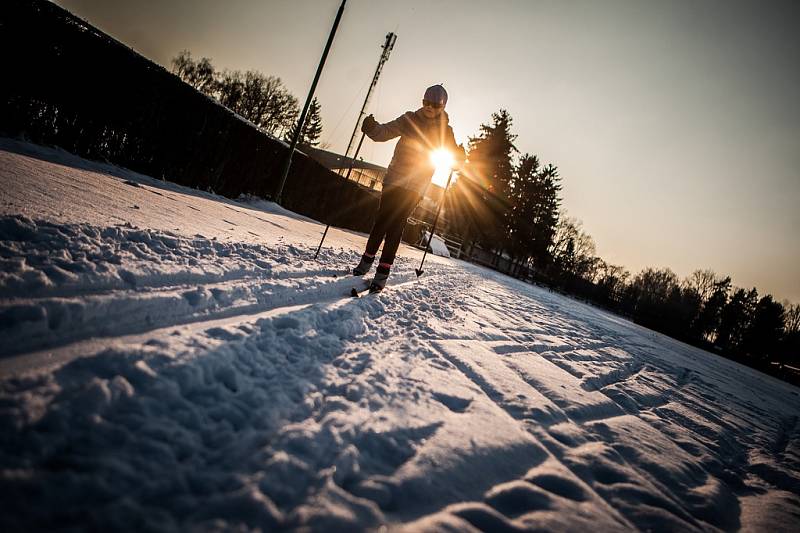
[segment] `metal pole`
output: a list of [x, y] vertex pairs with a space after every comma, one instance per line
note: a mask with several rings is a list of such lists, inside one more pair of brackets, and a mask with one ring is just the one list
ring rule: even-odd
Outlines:
[[355, 153], [352, 158], [349, 167], [348, 171], [344, 179], [349, 179], [351, 173], [354, 167], [356, 159], [359, 153], [366, 135], [366, 133], [362, 133], [362, 135], [357, 146]]
[[[371, 83], [369, 87], [352, 134], [345, 153], [345, 157], [347, 157], [353, 145], [363, 117], [366, 116], [366, 110], [369, 104], [373, 91], [376, 86], [384, 65], [388, 60], [390, 54], [396, 41], [396, 35], [390, 32], [386, 37], [385, 43], [382, 47], [382, 52]], [[359, 153], [357, 148], [356, 153]]]
[[[345, 179], [349, 179], [351, 173], [355, 163], [356, 158], [360, 150], [366, 134], [362, 132], [362, 135], [357, 147], [354, 157], [351, 160]], [[316, 260], [320, 251], [327, 234], [331, 224], [327, 224], [325, 229], [321, 240], [314, 256]]]
[[346, 0], [342, 0], [335, 19], [315, 76], [311, 86], [294, 135], [286, 158], [282, 169], [281, 176], [275, 195], [275, 203], [281, 203], [283, 189], [289, 172], [293, 155], [306, 118], [307, 113], [324, 66], [346, 4]]
[[317, 259], [319, 253], [321, 249], [323, 243], [330, 227], [330, 224], [327, 224], [322, 237], [313, 259]]
[[427, 244], [425, 248], [422, 260], [419, 268], [415, 270], [417, 277], [421, 276], [424, 272], [422, 269], [427, 253], [429, 247], [438, 221], [439, 215], [445, 200], [447, 191], [449, 187], [454, 170], [455, 169], [451, 169], [448, 178], [446, 185], [444, 190], [442, 199], [439, 204], [430, 233]]

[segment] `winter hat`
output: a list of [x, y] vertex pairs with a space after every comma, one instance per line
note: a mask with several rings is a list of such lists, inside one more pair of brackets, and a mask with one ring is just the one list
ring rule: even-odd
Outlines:
[[443, 106], [447, 103], [448, 98], [448, 94], [444, 88], [441, 84], [437, 84], [430, 87], [426, 89], [423, 99], [431, 102], [435, 104], [439, 104]]

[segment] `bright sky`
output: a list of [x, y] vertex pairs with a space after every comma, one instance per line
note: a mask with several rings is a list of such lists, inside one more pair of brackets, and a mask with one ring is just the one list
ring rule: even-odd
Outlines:
[[[575, 0], [481, 1], [349, 0], [316, 94], [322, 104], [323, 138], [335, 152], [345, 149], [387, 33], [393, 30], [399, 37], [375, 93], [370, 111], [382, 122], [418, 107], [425, 87], [442, 82], [451, 94], [447, 108], [458, 142], [465, 142], [497, 109], [506, 108], [513, 116], [518, 148], [559, 167], [563, 182], [563, 205], [596, 240], [599, 256], [634, 273], [647, 266], [671, 268], [682, 277], [701, 267], [732, 276], [734, 284], [800, 302], [800, 104], [800, 3], [789, 1], [695, 0]], [[211, 58], [216, 68], [255, 69], [278, 77], [303, 102], [341, 0], [168, 0], [58, 0], [60, 4], [163, 66], [182, 49]], [[361, 151], [366, 160], [388, 165], [394, 143], [367, 143]]]

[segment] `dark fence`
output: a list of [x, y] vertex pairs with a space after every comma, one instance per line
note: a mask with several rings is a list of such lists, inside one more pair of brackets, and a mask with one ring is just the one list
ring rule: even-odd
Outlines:
[[[150, 175], [234, 198], [245, 192], [268, 198], [274, 193], [288, 147], [181, 81], [178, 77], [54, 4], [44, 0], [6, 0], [0, 4], [0, 55], [4, 78], [0, 85], [0, 134], [25, 139], [35, 143], [58, 146], [83, 157], [110, 162]], [[335, 174], [305, 155], [296, 152], [283, 195], [283, 206], [316, 219], [349, 229], [369, 231], [377, 204], [379, 196]]]

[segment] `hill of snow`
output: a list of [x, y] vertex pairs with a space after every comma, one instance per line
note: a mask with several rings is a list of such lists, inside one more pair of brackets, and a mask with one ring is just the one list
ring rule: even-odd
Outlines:
[[703, 531], [726, 530], [794, 530], [800, 522], [800, 398], [797, 388], [576, 301], [463, 262], [429, 255], [423, 277], [413, 275], [422, 252], [404, 246], [385, 293], [354, 299], [344, 296], [360, 281], [344, 274], [358, 259], [366, 236], [333, 229], [318, 261], [312, 259], [323, 226], [267, 202], [226, 199], [50, 149], [0, 139], [0, 486], [2, 531], [67, 529], [126, 530], [377, 529], [384, 525], [413, 531], [632, 530]]

